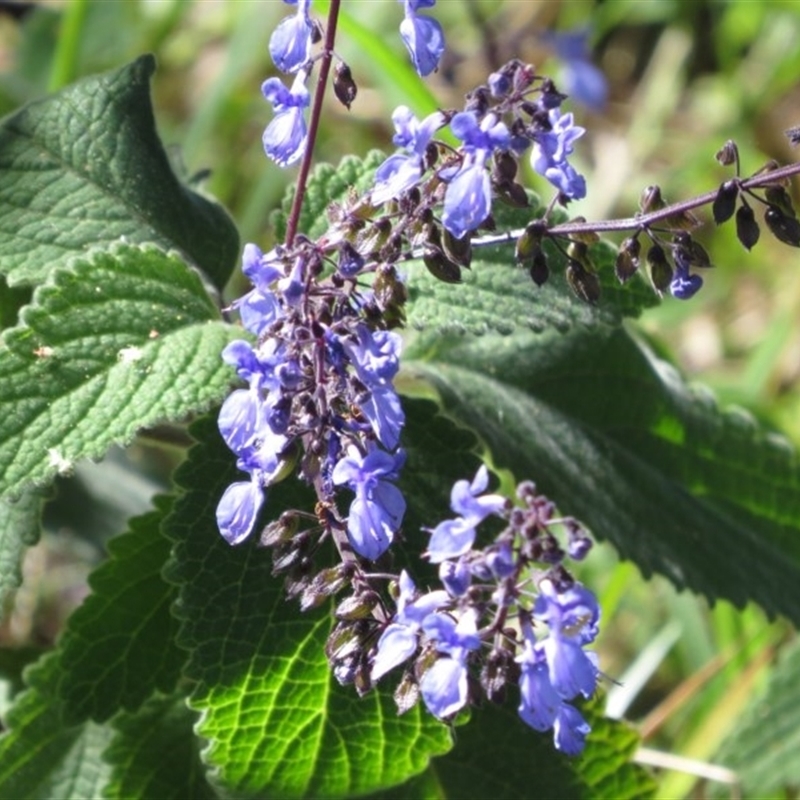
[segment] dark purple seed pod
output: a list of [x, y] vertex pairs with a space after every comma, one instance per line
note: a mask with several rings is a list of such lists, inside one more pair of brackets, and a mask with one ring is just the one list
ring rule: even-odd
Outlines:
[[338, 62], [334, 70], [333, 89], [338, 100], [349, 110], [357, 94], [357, 86], [352, 76], [351, 70], [347, 64], [343, 62]]
[[780, 209], [776, 206], [770, 205], [765, 212], [764, 218], [767, 225], [775, 237], [785, 244], [796, 247], [800, 247], [800, 223], [796, 218], [787, 215]]
[[624, 283], [628, 281], [638, 269], [640, 262], [641, 245], [638, 239], [634, 237], [628, 237], [621, 244], [615, 262], [615, 274], [620, 283]]
[[712, 211], [715, 222], [719, 225], [731, 218], [734, 213], [739, 190], [737, 183], [732, 180], [724, 182], [719, 188], [717, 195], [712, 206]]
[[738, 209], [736, 213], [736, 225], [737, 237], [741, 243], [746, 249], [751, 250], [758, 240], [760, 235], [760, 230], [751, 207], [743, 204]]
[[646, 260], [650, 271], [651, 280], [656, 290], [660, 293], [667, 290], [673, 278], [673, 271], [667, 259], [664, 249], [659, 244], [654, 244], [649, 249], [646, 256]]

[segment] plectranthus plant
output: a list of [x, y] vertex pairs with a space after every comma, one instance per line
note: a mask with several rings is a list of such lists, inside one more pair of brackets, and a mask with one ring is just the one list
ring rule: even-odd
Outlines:
[[[396, 36], [391, 43], [358, 21], [360, 3], [341, 0], [258, 3], [278, 20], [260, 43], [263, 73], [251, 146], [265, 175], [291, 174], [293, 183], [279, 207], [261, 209], [259, 230], [243, 243], [231, 218], [160, 144], [150, 103], [153, 57], [68, 85], [0, 120], [0, 319], [3, 329], [0, 357], [0, 587], [9, 619], [0, 636], [0, 797], [118, 798], [519, 797], [662, 797], [649, 765], [669, 763], [620, 718], [655, 643], [626, 675], [613, 614], [627, 586], [606, 580], [602, 540], [641, 570], [709, 599], [756, 605], [789, 621], [768, 648], [786, 654], [765, 681], [771, 710], [790, 703], [798, 666], [790, 628], [800, 617], [800, 470], [792, 445], [742, 411], [721, 409], [708, 391], [689, 385], [634, 327], [633, 319], [659, 304], [698, 309], [725, 269], [704, 242], [711, 225], [731, 227], [744, 259], [756, 256], [764, 240], [800, 248], [791, 182], [800, 166], [769, 161], [747, 173], [739, 146], [729, 138], [707, 154], [719, 180], [700, 195], [669, 200], [651, 178], [641, 186], [639, 207], [625, 218], [589, 220], [573, 210], [604, 190], [584, 148], [612, 93], [591, 49], [592, 25], [534, 31], [545, 66], [487, 47], [487, 68], [468, 92], [426, 104], [412, 93], [384, 118], [385, 149], [353, 153], [334, 166], [320, 160], [320, 130], [362, 103], [359, 46], [406, 86], [447, 85], [456, 5], [419, 0], [384, 3]], [[53, 526], [95, 531], [98, 517], [126, 532], [98, 538], [87, 592], [46, 649], [22, 636], [30, 570], [24, 551]], [[706, 779], [738, 781], [749, 792], [797, 784], [791, 738], [762, 742], [764, 707], [755, 704], [719, 752], [730, 760], [697, 773]], [[86, 9], [75, 1], [64, 19], [66, 33], [79, 28]], [[175, 467], [169, 485], [151, 482], [166, 464]], [[759, 748], [788, 766], [759, 762]]]

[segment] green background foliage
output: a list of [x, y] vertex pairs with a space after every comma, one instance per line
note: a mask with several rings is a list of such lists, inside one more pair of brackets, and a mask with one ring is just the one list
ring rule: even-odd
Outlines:
[[[480, 454], [491, 462], [504, 484], [529, 477], [605, 541], [580, 574], [600, 595], [605, 627], [598, 645], [604, 670], [621, 682], [608, 685], [608, 708], [622, 708], [641, 733], [604, 716], [602, 698], [583, 708], [595, 730], [583, 758], [567, 760], [517, 719], [513, 696], [503, 708], [477, 708], [452, 731], [418, 708], [398, 719], [387, 685], [363, 700], [331, 678], [322, 648], [332, 623], [327, 606], [304, 614], [284, 594], [268, 553], [253, 543], [231, 550], [216, 533], [213, 508], [236, 471], [210, 417], [193, 425], [194, 446], [170, 485], [167, 476], [188, 447], [185, 423], [221, 401], [232, 382], [218, 352], [242, 332], [219, 309], [242, 285], [233, 275], [242, 239], [268, 246], [282, 235], [291, 176], [266, 166], [258, 140], [269, 113], [256, 88], [270, 70], [265, 45], [284, 5], [230, 2], [211, 14], [203, 3], [70, 2], [36, 11], [7, 30], [15, 68], [0, 75], [0, 218], [0, 597], [11, 596], [0, 640], [0, 797], [483, 797], [682, 797], [701, 791], [695, 774], [672, 769], [650, 775], [641, 767], [661, 751], [729, 768], [747, 797], [783, 796], [800, 782], [792, 733], [797, 727], [798, 530], [796, 306], [800, 293], [795, 254], [764, 237], [753, 254], [744, 254], [727, 225], [700, 233], [717, 266], [692, 304], [660, 303], [644, 278], [620, 288], [612, 274], [613, 243], [591, 248], [603, 293], [596, 306], [570, 295], [560, 255], [550, 251], [552, 279], [539, 289], [514, 265], [511, 245], [483, 249], [458, 287], [438, 283], [417, 262], [406, 265], [408, 329], [401, 385], [408, 421], [403, 440], [410, 456], [402, 487], [410, 505], [397, 564], [409, 565], [425, 538], [418, 529], [445, 517], [451, 482], [473, 474]], [[706, 190], [727, 175], [710, 158], [724, 139], [737, 138], [746, 172], [768, 157], [793, 158], [779, 131], [798, 122], [790, 111], [800, 59], [800, 16], [789, 4], [766, 2], [527, 4], [491, 1], [437, 6], [453, 55], [427, 87], [415, 80], [396, 32], [398, 4], [374, 2], [342, 19], [342, 50], [359, 82], [360, 96], [350, 115], [332, 106], [321, 134], [320, 157], [338, 165], [316, 171], [300, 228], [313, 236], [324, 232], [326, 204], [366, 185], [390, 142], [389, 114], [399, 101], [423, 115], [439, 104], [457, 106], [465, 89], [511, 55], [559, 71], [534, 31], [593, 21], [594, 56], [612, 82], [609, 115], [584, 118], [590, 134], [577, 156], [591, 191], [577, 211], [591, 217], [631, 213], [642, 186], [658, 181], [670, 199]], [[52, 560], [66, 540], [68, 562], [93, 566], [86, 598], [61, 629], [56, 612], [80, 580], [68, 570], [39, 619], [24, 614], [39, 552]], [[138, 512], [108, 543], [91, 520], [110, 461], [92, 479], [82, 463], [135, 441], [107, 514], [114, 521]], [[308, 492], [287, 480], [271, 490], [264, 521], [288, 507], [310, 508]], [[63, 498], [82, 487], [87, 507], [67, 517]], [[538, 204], [530, 212], [498, 212], [500, 224], [524, 225]], [[239, 228], [205, 188], [205, 166], [214, 167], [207, 186], [230, 208]], [[691, 383], [700, 371], [714, 392]]]

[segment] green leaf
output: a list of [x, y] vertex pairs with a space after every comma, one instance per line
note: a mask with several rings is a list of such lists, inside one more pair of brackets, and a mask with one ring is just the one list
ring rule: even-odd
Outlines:
[[89, 583], [92, 592], [70, 618], [67, 629], [59, 645], [60, 673], [58, 696], [63, 704], [65, 721], [75, 723], [89, 719], [102, 723], [121, 709], [133, 711], [157, 690], [167, 693], [174, 689], [186, 654], [175, 645], [178, 624], [169, 611], [178, 592], [161, 578], [161, 571], [169, 556], [170, 543], [160, 532], [161, 522], [172, 506], [171, 497], [156, 498], [156, 510], [131, 521], [129, 532], [109, 541], [109, 559], [90, 576]]
[[[722, 746], [714, 761], [737, 772], [740, 779], [744, 797], [755, 798], [773, 793], [778, 794], [779, 790], [800, 785], [800, 764], [796, 756], [800, 749], [800, 641], [796, 640], [782, 655], [771, 676], [765, 693], [753, 702]], [[727, 794], [723, 788], [716, 796]]]
[[14, 501], [0, 498], [0, 616], [5, 606], [5, 601], [9, 593], [18, 587], [22, 580], [21, 567], [22, 559], [27, 548], [35, 544], [39, 540], [41, 512], [44, 498], [40, 491], [30, 490]]
[[206, 780], [204, 767], [199, 756], [199, 741], [192, 730], [197, 716], [188, 709], [183, 694], [169, 697], [155, 696], [134, 714], [122, 713], [113, 723], [116, 733], [104, 756], [114, 770], [103, 797], [123, 800], [146, 800], [151, 797], [160, 800], [214, 800], [219, 796]]
[[97, 252], [53, 274], [47, 285], [37, 288], [32, 305], [23, 310], [21, 325], [4, 333], [0, 350], [0, 494], [17, 493], [29, 482], [43, 483], [79, 459], [100, 457], [112, 443], [127, 443], [139, 428], [164, 421], [181, 419], [222, 399], [233, 376], [219, 356], [224, 346], [242, 332], [221, 322], [197, 275], [178, 258], [152, 247], [117, 246], [109, 252]]
[[[253, 540], [232, 549], [216, 531], [214, 509], [225, 487], [236, 478], [232, 457], [216, 432], [214, 420], [196, 424], [193, 435], [207, 444], [195, 446], [175, 479], [186, 491], [164, 528], [175, 541], [174, 560], [167, 577], [180, 583], [179, 611], [183, 623], [179, 643], [191, 651], [185, 675], [196, 684], [189, 705], [202, 714], [197, 732], [211, 743], [204, 756], [232, 791], [271, 797], [347, 797], [398, 784], [424, 769], [430, 757], [449, 749], [449, 730], [417, 708], [398, 718], [392, 698], [376, 691], [359, 700], [353, 687], [340, 687], [333, 678], [323, 650], [332, 622], [322, 610], [300, 614], [296, 601], [286, 601], [282, 580], [271, 576], [272, 555]], [[270, 488], [265, 514], [272, 518], [287, 508], [312, 509], [311, 493], [293, 479]]]
[[62, 707], [54, 693], [59, 671], [58, 656], [50, 653], [25, 673], [29, 688], [18, 697], [6, 720], [9, 729], [0, 738], [0, 796], [17, 800], [93, 800], [100, 796], [111, 770], [102, 760], [101, 755], [111, 737], [111, 728], [92, 724], [70, 725], [63, 721]]
[[426, 772], [399, 787], [373, 796], [372, 800], [410, 800], [414, 798], [433, 798], [467, 800], [495, 797], [524, 800], [576, 799], [597, 800], [644, 800], [654, 795], [655, 784], [645, 770], [630, 762], [638, 744], [638, 735], [624, 724], [603, 718], [599, 703], [591, 701], [580, 709], [593, 727], [584, 754], [578, 758], [566, 757], [554, 749], [552, 732], [538, 733], [526, 726], [509, 703], [502, 707], [489, 703], [471, 713], [469, 722], [457, 727], [455, 747], [447, 754], [434, 759]]
[[[412, 353], [439, 348], [442, 335], [484, 334], [491, 331], [507, 335], [519, 330], [529, 330], [539, 334], [552, 329], [565, 334], [575, 328], [619, 325], [624, 317], [637, 316], [643, 309], [658, 303], [652, 290], [639, 278], [623, 286], [619, 285], [613, 273], [614, 251], [609, 245], [598, 245], [591, 251], [603, 292], [595, 306], [576, 298], [568, 286], [564, 271], [566, 258], [555, 248], [548, 250], [551, 276], [543, 286], [537, 287], [526, 271], [516, 265], [513, 244], [476, 248], [471, 269], [463, 271], [461, 284], [448, 284], [434, 278], [421, 262], [413, 262], [403, 269], [408, 275], [409, 297], [407, 316], [409, 328], [431, 332], [412, 344]], [[534, 214], [527, 212], [528, 220]]]
[[83, 80], [51, 97], [27, 105], [0, 123], [0, 262], [10, 285], [39, 284], [55, 269], [88, 248], [107, 246], [123, 237], [130, 243], [151, 242], [181, 251], [187, 260], [201, 268], [219, 290], [226, 282], [238, 257], [238, 234], [226, 213], [219, 205], [182, 185], [172, 170], [156, 131], [149, 95], [149, 81], [155, 70], [155, 59], [148, 54], [117, 71]]
[[592, 330], [561, 336], [537, 337], [533, 334], [470, 338], [441, 352], [437, 363], [416, 362], [416, 369], [439, 390], [447, 413], [476, 431], [489, 445], [497, 466], [509, 468], [518, 479], [532, 478], [563, 510], [584, 520], [598, 537], [611, 540], [623, 556], [634, 561], [646, 575], [657, 572], [714, 600], [721, 596], [740, 606], [753, 599], [770, 614], [782, 613], [800, 622], [800, 472], [796, 455], [786, 442], [762, 430], [743, 412], [721, 412], [705, 391], [689, 389], [672, 368], [655, 357], [623, 331]]

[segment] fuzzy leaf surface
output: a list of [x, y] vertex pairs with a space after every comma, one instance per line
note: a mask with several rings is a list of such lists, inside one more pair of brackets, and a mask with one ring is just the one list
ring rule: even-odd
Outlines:
[[[206, 444], [196, 446], [175, 478], [186, 494], [176, 505], [166, 529], [175, 542], [174, 560], [166, 576], [180, 584], [179, 612], [183, 621], [179, 643], [191, 651], [185, 674], [196, 684], [189, 705], [202, 714], [197, 733], [210, 741], [204, 757], [230, 789], [243, 794], [276, 797], [344, 797], [367, 793], [401, 783], [425, 769], [430, 757], [450, 748], [449, 730], [418, 708], [398, 718], [390, 692], [376, 691], [359, 700], [352, 687], [340, 687], [333, 678], [323, 650], [333, 621], [323, 608], [301, 615], [296, 601], [286, 601], [282, 579], [272, 576], [272, 554], [252, 540], [232, 549], [215, 529], [214, 510], [223, 490], [236, 476], [232, 457], [216, 433], [212, 419], [194, 427], [195, 436]], [[264, 522], [288, 508], [313, 509], [311, 494], [292, 478], [269, 489]], [[333, 562], [329, 553], [323, 565]]]
[[37, 288], [32, 304], [22, 311], [20, 325], [4, 333], [0, 347], [0, 494], [16, 493], [28, 483], [43, 483], [79, 459], [100, 457], [112, 443], [127, 443], [139, 428], [168, 420], [179, 420], [222, 399], [232, 379], [232, 371], [219, 359], [222, 348], [241, 333], [238, 328], [224, 324], [196, 274], [177, 257], [153, 247], [119, 245], [106, 252], [96, 252], [53, 274], [48, 284]]
[[121, 800], [145, 800], [152, 797], [161, 800], [216, 800], [217, 794], [207, 781], [199, 753], [199, 741], [192, 730], [197, 717], [186, 705], [185, 695], [166, 696], [151, 697], [135, 714], [123, 713], [112, 722], [116, 732], [104, 757], [112, 767], [112, 774], [104, 796]]
[[175, 587], [165, 582], [160, 573], [169, 556], [170, 544], [160, 531], [160, 524], [172, 505], [168, 498], [162, 497], [156, 500], [157, 510], [132, 520], [129, 531], [109, 542], [109, 558], [89, 578], [91, 593], [69, 619], [66, 631], [59, 645], [60, 673], [58, 692], [67, 722], [81, 722], [87, 719], [102, 723], [121, 709], [133, 711], [157, 690], [167, 693], [174, 690], [186, 654], [175, 645], [178, 625], [169, 608], [176, 598]]
[[155, 70], [155, 59], [149, 54], [116, 71], [84, 79], [53, 96], [29, 104], [0, 122], [0, 263], [10, 285], [42, 283], [52, 271], [89, 248], [107, 246], [121, 238], [133, 243], [153, 242], [165, 249], [178, 249], [189, 262], [201, 268], [216, 288], [223, 288], [237, 260], [239, 246], [237, 230], [222, 207], [181, 183], [174, 173], [157, 134], [149, 94], [149, 82]]
[[797, 623], [800, 616], [800, 467], [796, 453], [781, 439], [760, 428], [742, 411], [721, 412], [707, 392], [688, 387], [673, 369], [636, 342], [623, 330], [594, 330], [537, 340], [534, 334], [469, 338], [442, 350], [436, 362], [416, 362], [416, 369], [439, 390], [447, 413], [476, 432], [489, 445], [498, 466], [509, 468], [519, 479], [530, 478], [566, 512], [583, 520], [599, 538], [609, 539], [625, 558], [633, 560], [645, 574], [662, 573], [680, 588], [688, 587], [712, 600], [721, 596], [740, 606], [753, 599], [770, 614], [785, 614]]

